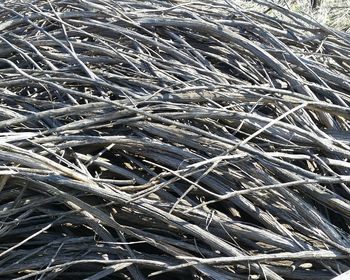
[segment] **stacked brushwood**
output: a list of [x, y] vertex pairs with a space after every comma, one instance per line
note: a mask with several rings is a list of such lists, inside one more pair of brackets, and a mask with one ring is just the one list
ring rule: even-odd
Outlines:
[[272, 279], [349, 279], [350, 255], [350, 34], [321, 25], [304, 15], [298, 14], [266, 1], [230, 1], [204, 0], [192, 1], [46, 0], [14, 1], [4, 0], [0, 9], [0, 279]]

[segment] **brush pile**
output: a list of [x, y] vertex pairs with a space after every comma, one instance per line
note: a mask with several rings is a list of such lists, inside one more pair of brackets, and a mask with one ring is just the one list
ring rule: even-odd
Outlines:
[[[0, 6], [0, 279], [269, 279], [273, 280], [292, 279], [346, 279], [350, 263], [350, 35], [321, 25], [306, 17], [265, 1], [185, 1], [53, 0], [5, 1]], [[255, 12], [254, 7], [264, 8], [264, 12]]]

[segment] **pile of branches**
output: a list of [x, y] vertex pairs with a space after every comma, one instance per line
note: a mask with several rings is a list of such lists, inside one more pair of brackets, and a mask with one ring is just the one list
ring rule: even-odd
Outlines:
[[350, 35], [321, 25], [311, 19], [266, 1], [245, 2], [208, 0], [188, 1], [51, 0], [5, 1], [0, 6], [0, 279], [272, 279], [346, 279], [350, 268]]

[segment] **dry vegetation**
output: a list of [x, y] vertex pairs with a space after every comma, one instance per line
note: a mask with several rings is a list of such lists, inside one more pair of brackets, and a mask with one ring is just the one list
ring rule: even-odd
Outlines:
[[350, 29], [350, 0], [319, 0], [319, 5], [313, 9], [311, 5], [312, 1], [308, 0], [275, 0], [271, 2], [273, 2], [291, 10], [297, 12], [301, 13], [312, 18], [318, 22], [337, 29], [347, 31]]
[[334, 21], [335, 30], [301, 13], [261, 0], [247, 2], [198, 0], [194, 1], [33, 0], [29, 1], [3, 1], [0, 5], [0, 279], [271, 279], [349, 279], [346, 273], [350, 268], [350, 107], [350, 35]]

